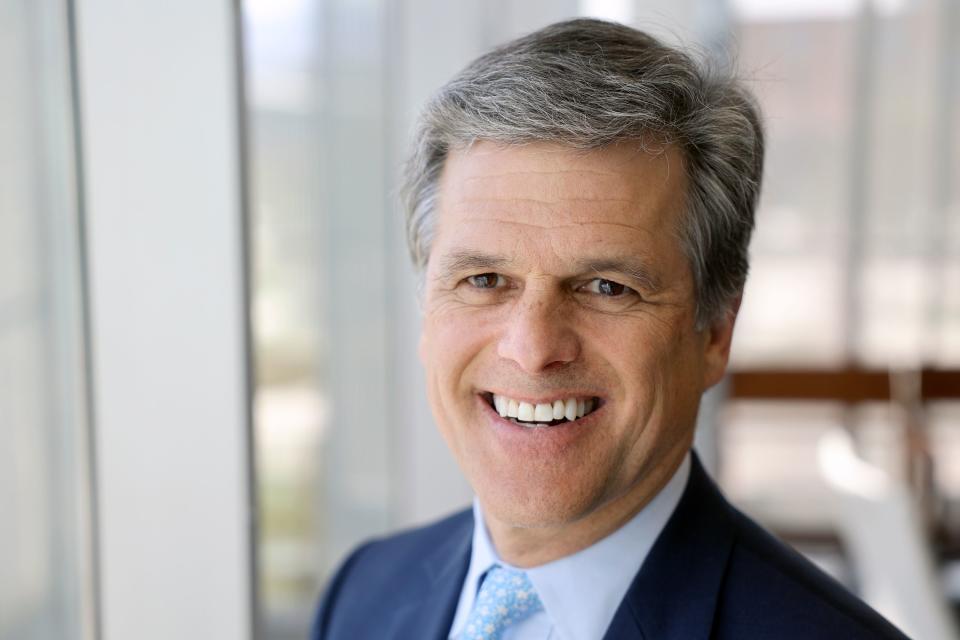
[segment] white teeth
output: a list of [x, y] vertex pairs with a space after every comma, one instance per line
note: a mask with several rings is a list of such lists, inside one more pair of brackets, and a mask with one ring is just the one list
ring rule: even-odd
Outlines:
[[534, 403], [522, 402], [500, 395], [492, 394], [493, 407], [502, 418], [514, 418], [527, 424], [523, 426], [550, 426], [544, 423], [565, 419], [573, 421], [592, 412], [595, 405], [593, 398], [571, 398], [564, 400], [556, 400], [551, 403]]
[[552, 418], [555, 420], [559, 420], [564, 417], [565, 405], [562, 400], [557, 400], [553, 403], [552, 410]]
[[508, 401], [504, 397], [495, 395], [494, 400], [495, 407], [497, 411], [501, 417], [507, 417]]
[[517, 419], [523, 421], [531, 422], [534, 421], [534, 406], [530, 403], [520, 402], [517, 414]]
[[534, 419], [538, 422], [550, 422], [553, 418], [553, 414], [552, 405], [543, 403], [544, 404], [537, 404], [535, 408]]

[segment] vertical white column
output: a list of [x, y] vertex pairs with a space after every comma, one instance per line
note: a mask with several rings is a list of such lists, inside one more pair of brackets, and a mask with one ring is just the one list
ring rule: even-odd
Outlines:
[[76, 6], [91, 323], [102, 632], [103, 640], [240, 639], [251, 637], [251, 577], [247, 375], [242, 206], [238, 136], [237, 37], [235, 9], [231, 2], [202, 0], [131, 2], [127, 0], [77, 0]]

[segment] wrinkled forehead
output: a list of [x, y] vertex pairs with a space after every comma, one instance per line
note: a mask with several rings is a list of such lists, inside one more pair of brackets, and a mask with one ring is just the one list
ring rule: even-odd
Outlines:
[[452, 151], [447, 158], [439, 186], [438, 208], [448, 223], [462, 223], [476, 219], [513, 217], [535, 226], [597, 223], [659, 225], [674, 227], [683, 204], [686, 181], [681, 152], [672, 145], [660, 145], [652, 149], [628, 142], [590, 150], [579, 150], [550, 143], [506, 145], [482, 141], [465, 148]]

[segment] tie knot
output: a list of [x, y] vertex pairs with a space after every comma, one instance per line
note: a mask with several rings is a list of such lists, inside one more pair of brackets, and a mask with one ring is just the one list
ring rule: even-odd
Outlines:
[[485, 575], [472, 612], [468, 619], [462, 639], [467, 640], [498, 640], [508, 626], [519, 622], [542, 609], [542, 604], [526, 573], [496, 565]]

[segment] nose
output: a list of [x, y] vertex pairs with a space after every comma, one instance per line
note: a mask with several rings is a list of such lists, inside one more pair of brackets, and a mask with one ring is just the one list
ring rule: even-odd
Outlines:
[[580, 355], [580, 340], [573, 326], [569, 310], [564, 308], [562, 296], [543, 290], [528, 289], [520, 296], [506, 321], [506, 326], [498, 341], [498, 355], [517, 364], [526, 373], [537, 373], [574, 361]]

